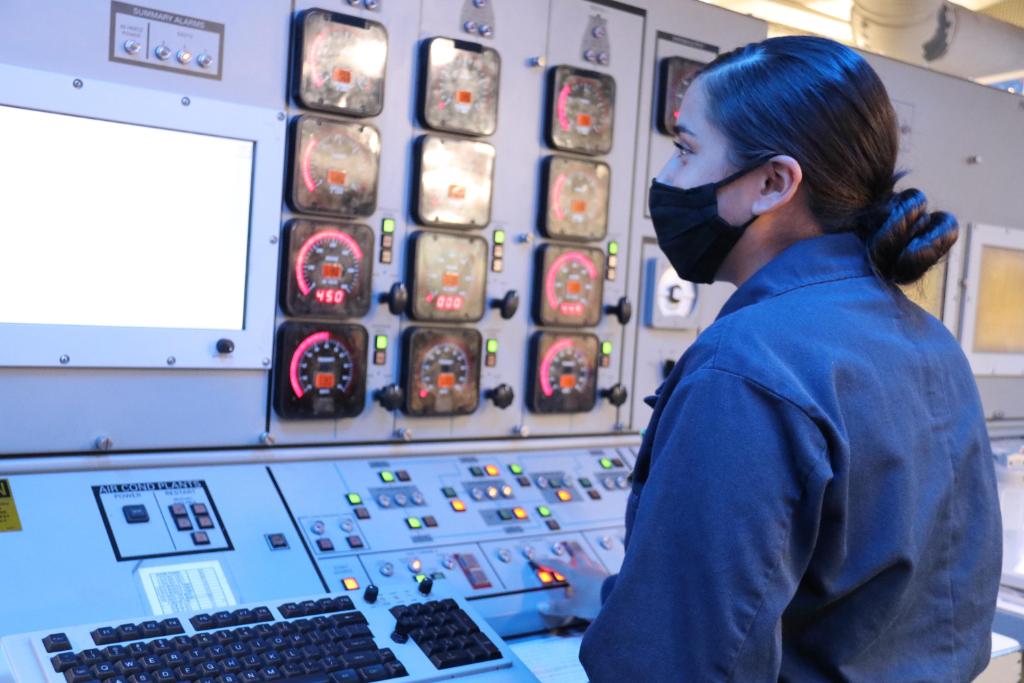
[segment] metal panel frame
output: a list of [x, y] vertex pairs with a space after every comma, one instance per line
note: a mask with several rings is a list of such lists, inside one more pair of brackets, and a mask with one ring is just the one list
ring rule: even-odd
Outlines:
[[[200, 134], [254, 141], [254, 151], [245, 299], [244, 330], [208, 330], [20, 324], [0, 323], [0, 335], [6, 341], [0, 349], [0, 365], [7, 367], [72, 367], [157, 368], [262, 369], [268, 366], [273, 347], [273, 308], [267, 303], [274, 300], [277, 274], [279, 197], [284, 166], [284, 123], [274, 110], [199, 98], [181, 97], [175, 94], [100, 81], [84, 81], [61, 74], [0, 65], [0, 82], [5, 83], [0, 104], [29, 109]], [[215, 344], [222, 336], [234, 340], [236, 351], [231, 354], [217, 354]]]

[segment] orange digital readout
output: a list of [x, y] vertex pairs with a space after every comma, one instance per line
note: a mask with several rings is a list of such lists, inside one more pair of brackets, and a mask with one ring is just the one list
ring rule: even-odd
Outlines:
[[590, 127], [592, 120], [590, 114], [582, 113], [577, 115], [577, 125], [581, 127]]
[[447, 287], [451, 287], [458, 286], [460, 281], [460, 277], [459, 273], [445, 272], [442, 276], [442, 285]]
[[326, 278], [336, 278], [341, 277], [342, 271], [340, 264], [328, 263], [324, 263], [321, 268], [322, 276]]
[[571, 294], [579, 294], [582, 290], [582, 284], [577, 280], [569, 280], [566, 284], [567, 291]]
[[472, 104], [472, 92], [465, 90], [459, 90], [456, 94], [456, 101], [460, 104]]
[[559, 376], [559, 384], [560, 388], [565, 389], [572, 389], [576, 386], [577, 382], [577, 377], [573, 374], [564, 374]]
[[458, 199], [460, 200], [465, 199], [466, 193], [466, 188], [463, 186], [455, 184], [451, 184], [448, 189], [448, 194], [449, 198], [454, 199]]
[[438, 387], [444, 389], [451, 389], [455, 384], [455, 373], [439, 373], [437, 380]]
[[335, 68], [332, 73], [332, 79], [339, 83], [350, 84], [352, 79], [352, 73], [350, 69]]
[[587, 202], [584, 200], [572, 200], [570, 209], [572, 213], [585, 213], [587, 208]]
[[314, 379], [315, 388], [320, 389], [329, 389], [333, 387], [335, 383], [335, 379], [333, 373], [316, 373]]
[[329, 169], [327, 173], [327, 179], [329, 184], [334, 185], [346, 185], [347, 173], [343, 170], [339, 170]]

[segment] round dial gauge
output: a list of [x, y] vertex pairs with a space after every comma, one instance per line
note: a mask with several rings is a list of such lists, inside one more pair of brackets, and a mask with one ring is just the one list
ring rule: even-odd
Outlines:
[[425, 225], [439, 225], [458, 228], [478, 228], [486, 226], [490, 220], [490, 213], [495, 150], [493, 146], [485, 142], [453, 139], [427, 135], [418, 139], [416, 160], [418, 173], [417, 196], [413, 203], [417, 221]]
[[419, 416], [468, 414], [476, 410], [479, 400], [479, 359], [482, 339], [478, 331], [467, 329], [415, 328], [408, 334], [406, 361], [406, 414]]
[[549, 115], [548, 135], [551, 146], [557, 149], [591, 155], [604, 154], [610, 151], [612, 143], [615, 91], [614, 79], [610, 75], [563, 66], [554, 67], [551, 76], [551, 105]]
[[486, 239], [473, 236], [460, 236], [429, 232], [421, 232], [416, 235], [412, 243], [413, 250], [412, 299], [411, 316], [419, 320], [478, 321], [483, 316], [486, 284], [486, 270], [488, 254]]
[[375, 116], [382, 111], [387, 51], [387, 33], [381, 24], [355, 17], [315, 9], [303, 12], [296, 23], [296, 44], [301, 52], [296, 57], [293, 79], [294, 97], [303, 107], [328, 111], [359, 117]]
[[603, 280], [604, 258], [603, 252], [597, 249], [563, 247], [551, 244], [542, 246], [540, 252], [541, 293], [537, 314], [538, 323], [546, 325], [588, 326], [596, 325], [600, 317], [603, 292]]
[[500, 71], [500, 57], [495, 50], [478, 44], [445, 38], [433, 38], [425, 43], [422, 61], [424, 65], [420, 114], [425, 126], [436, 130], [473, 135], [490, 135], [496, 130]]
[[365, 359], [367, 344], [367, 333], [361, 326], [321, 325], [287, 322], [279, 330], [278, 351], [280, 361], [276, 385], [275, 408], [283, 418], [334, 418], [354, 416], [361, 412], [365, 398]]
[[545, 161], [546, 188], [544, 230], [548, 237], [587, 241], [601, 239], [607, 234], [610, 171], [607, 164], [563, 157], [550, 157]]
[[291, 194], [291, 203], [297, 211], [334, 214], [342, 216], [368, 216], [376, 209], [376, 202], [380, 148], [379, 132], [371, 126], [333, 121], [310, 116], [300, 116], [295, 125]]
[[290, 223], [286, 230], [288, 255], [286, 278], [282, 291], [284, 295], [281, 307], [292, 316], [316, 315], [344, 317], [365, 315], [369, 308], [372, 265], [373, 233], [363, 225], [340, 226], [297, 220]]
[[683, 97], [689, 86], [700, 70], [705, 64], [697, 61], [680, 57], [669, 57], [662, 60], [660, 67], [660, 85], [658, 97], [658, 115], [657, 124], [662, 133], [674, 135], [674, 129]]
[[598, 339], [593, 335], [570, 335], [551, 333], [541, 333], [535, 338], [533, 364], [534, 372], [530, 406], [531, 410], [542, 413], [561, 412], [582, 412], [592, 409], [596, 401], [596, 380]]

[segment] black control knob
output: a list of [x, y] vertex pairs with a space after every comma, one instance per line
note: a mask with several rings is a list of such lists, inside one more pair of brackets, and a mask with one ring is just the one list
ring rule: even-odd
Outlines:
[[375, 584], [371, 584], [366, 587], [363, 596], [364, 600], [369, 603], [373, 603], [377, 600], [379, 593], [379, 589]]
[[401, 314], [406, 310], [408, 303], [408, 291], [404, 283], [399, 282], [392, 285], [388, 293], [382, 296], [382, 301], [387, 303], [389, 312], [396, 316]]
[[375, 397], [382, 407], [390, 411], [398, 410], [404, 404], [404, 391], [402, 387], [396, 384], [390, 384], [376, 391]]
[[606, 312], [615, 316], [622, 325], [626, 325], [631, 320], [632, 314], [632, 305], [628, 297], [623, 296], [618, 300], [617, 304], [606, 307]]
[[429, 577], [425, 577], [422, 581], [419, 582], [418, 589], [421, 593], [425, 595], [429, 595], [432, 589], [433, 585], [433, 579]]
[[488, 392], [488, 398], [500, 409], [505, 409], [511, 405], [514, 399], [514, 391], [512, 387], [506, 383], [502, 383]]
[[507, 320], [512, 318], [517, 311], [520, 303], [520, 298], [516, 290], [510, 290], [500, 299], [496, 299], [492, 301], [492, 307], [499, 309], [502, 318]]
[[626, 401], [628, 396], [628, 392], [625, 386], [621, 383], [617, 383], [610, 388], [603, 391], [604, 398], [607, 398], [611, 404], [617, 407], [623, 405]]
[[233, 353], [235, 346], [234, 342], [231, 339], [223, 338], [216, 341], [216, 349], [219, 354], [223, 354], [225, 355]]

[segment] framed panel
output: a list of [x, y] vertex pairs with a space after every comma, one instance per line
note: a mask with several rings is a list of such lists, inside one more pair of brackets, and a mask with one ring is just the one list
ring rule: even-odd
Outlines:
[[1018, 375], [1024, 373], [1024, 230], [976, 224], [971, 226], [966, 269], [966, 280], [961, 327], [961, 342], [976, 375]]

